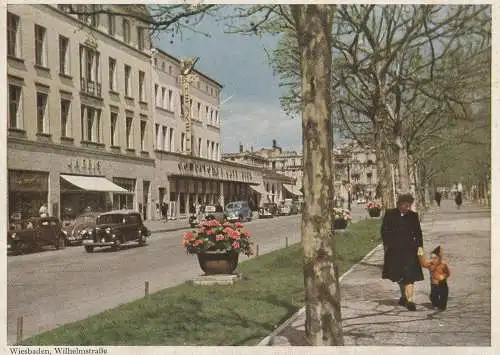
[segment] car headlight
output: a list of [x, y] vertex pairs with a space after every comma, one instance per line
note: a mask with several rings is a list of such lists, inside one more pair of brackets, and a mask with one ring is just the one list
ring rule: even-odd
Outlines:
[[116, 238], [116, 234], [112, 234], [112, 237], [113, 239]]
[[14, 233], [11, 235], [12, 239], [16, 239], [17, 237], [16, 233]]
[[110, 232], [111, 234], [111, 227], [110, 229], [109, 227], [105, 229], [105, 232], [109, 234]]

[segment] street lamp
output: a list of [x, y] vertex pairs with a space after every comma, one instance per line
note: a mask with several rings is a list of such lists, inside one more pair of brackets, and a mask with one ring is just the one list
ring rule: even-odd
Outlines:
[[198, 80], [198, 76], [191, 73], [195, 65], [199, 59], [199, 56], [194, 58], [187, 58], [181, 59], [181, 81], [183, 98], [184, 98], [182, 103], [183, 107], [183, 117], [185, 121], [186, 139], [185, 152], [188, 156], [192, 154], [192, 149], [191, 116], [191, 108], [190, 89], [190, 85], [194, 83]]

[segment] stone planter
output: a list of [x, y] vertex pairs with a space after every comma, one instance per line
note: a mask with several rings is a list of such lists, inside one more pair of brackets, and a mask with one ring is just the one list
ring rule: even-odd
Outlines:
[[205, 252], [197, 254], [200, 267], [204, 271], [206, 275], [228, 274], [232, 274], [236, 268], [238, 263], [238, 258], [239, 254], [234, 252], [207, 251]]
[[369, 209], [368, 212], [370, 217], [374, 218], [376, 217], [380, 217], [381, 213], [381, 209]]
[[336, 219], [333, 224], [334, 230], [341, 230], [346, 229], [347, 225], [348, 225], [348, 221], [343, 219]]

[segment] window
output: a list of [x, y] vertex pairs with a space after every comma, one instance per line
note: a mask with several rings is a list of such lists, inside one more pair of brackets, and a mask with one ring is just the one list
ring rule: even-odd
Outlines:
[[126, 120], [126, 146], [128, 149], [132, 149], [133, 147], [133, 140], [132, 131], [133, 117], [127, 117]]
[[181, 133], [181, 152], [185, 152], [186, 142], [185, 143], [186, 137], [185, 133]]
[[198, 138], [198, 156], [201, 157], [202, 157], [202, 138]]
[[215, 143], [213, 142], [211, 142], [211, 148], [210, 152], [211, 152], [210, 158], [213, 160], [215, 160], [215, 154], [214, 156], [215, 150]]
[[208, 123], [209, 117], [209, 108], [207, 105], [206, 109], [205, 118]]
[[162, 62], [162, 71], [165, 71], [165, 62]]
[[163, 133], [160, 129], [160, 125], [159, 124], [155, 124], [155, 129], [156, 145], [156, 149], [158, 150], [162, 150], [161, 139]]
[[109, 57], [109, 90], [114, 91], [118, 90], [117, 89], [116, 80], [116, 60], [113, 58]]
[[118, 117], [118, 114], [115, 112], [111, 112], [110, 116], [111, 126], [111, 146], [118, 146], [117, 142], [118, 144], [116, 133], [116, 129]]
[[60, 68], [59, 70], [60, 74], [70, 75], [70, 71], [69, 64], [70, 66], [69, 51], [69, 39], [63, 36], [59, 36], [59, 50]]
[[145, 28], [141, 27], [137, 27], [137, 45], [139, 50], [144, 50], [145, 48]]
[[219, 143], [216, 143], [215, 146], [215, 154], [216, 154], [215, 158], [216, 160], [220, 160], [220, 152]]
[[19, 28], [20, 20], [19, 16], [13, 14], [9, 12], [7, 18], [7, 40], [8, 56], [17, 57], [17, 58], [21, 57], [20, 48], [21, 48], [20, 44], [20, 32]]
[[146, 134], [147, 121], [141, 120], [140, 124], [141, 146], [141, 151], [146, 151], [146, 146], [145, 142]]
[[155, 106], [158, 107], [159, 95], [159, 85], [157, 84], [155, 84], [154, 94], [154, 98]]
[[181, 113], [181, 117], [184, 118], [184, 96], [182, 95], [180, 95], [180, 105]]
[[114, 14], [108, 14], [108, 34], [114, 36], [116, 32], [116, 18]]
[[90, 106], [82, 105], [81, 113], [82, 129], [82, 140], [95, 143], [100, 143], [101, 139], [100, 130], [100, 120], [101, 110]]
[[217, 111], [215, 111], [214, 118], [214, 122], [217, 126], [219, 122], [219, 115], [218, 117], [219, 112]]
[[170, 128], [169, 139], [169, 151], [174, 152], [175, 150], [175, 135], [174, 128]]
[[197, 105], [196, 117], [199, 119], [201, 119], [201, 103], [198, 102]]
[[139, 71], [139, 99], [141, 102], [145, 102], [145, 94], [144, 87], [145, 73], [141, 71]]
[[47, 53], [46, 32], [46, 28], [35, 24], [35, 64], [43, 67], [47, 67]]
[[40, 133], [48, 133], [48, 129], [47, 108], [47, 101], [48, 95], [44, 93], [37, 92], [37, 132]]
[[70, 127], [71, 118], [70, 113], [71, 102], [69, 100], [61, 99], [60, 105], [61, 113], [61, 136], [64, 137], [69, 137], [71, 136]]
[[162, 149], [165, 151], [171, 150], [170, 149], [170, 138], [169, 134], [170, 130], [168, 127], [163, 126], [162, 131], [163, 141], [163, 145]]
[[131, 95], [131, 77], [131, 67], [127, 65], [124, 66], [125, 76], [125, 96], [130, 97]]
[[100, 53], [91, 48], [83, 46], [80, 46], [80, 64], [81, 86], [81, 90], [89, 94], [97, 96], [101, 96], [100, 71]]
[[212, 108], [210, 111], [210, 118], [209, 120], [210, 124], [214, 124], [213, 123], [214, 110]]
[[172, 76], [172, 67], [170, 64], [168, 72], [170, 76], [171, 74]]
[[173, 102], [172, 98], [173, 94], [172, 90], [169, 90], [168, 93], [168, 110], [172, 112], [174, 111], [173, 108]]
[[16, 129], [22, 129], [22, 101], [21, 103], [22, 97], [22, 88], [18, 86], [13, 85], [9, 85], [9, 89], [8, 93], [9, 97], [9, 128]]
[[210, 159], [210, 142], [211, 141], [207, 140], [207, 144], [206, 155], [207, 158]]
[[166, 90], [166, 88], [164, 87], [162, 87], [162, 95], [160, 105], [163, 108], [165, 108]]
[[123, 39], [125, 43], [129, 44], [130, 42], [130, 23], [127, 19], [123, 19], [122, 23], [123, 35]]

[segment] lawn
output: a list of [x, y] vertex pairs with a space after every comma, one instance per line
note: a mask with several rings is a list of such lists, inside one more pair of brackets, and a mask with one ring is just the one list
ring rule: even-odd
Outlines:
[[[254, 345], [267, 335], [304, 305], [301, 244], [296, 245], [254, 258], [239, 265], [238, 270], [244, 275], [244, 279], [231, 286], [196, 286], [184, 284], [166, 289], [139, 300], [118, 307], [80, 321], [69, 324], [22, 341], [22, 345], [122, 345], [135, 346], [158, 345], [170, 346], [179, 345]], [[348, 231], [337, 234], [337, 246], [340, 272], [344, 273], [379, 243], [379, 220], [366, 220], [350, 225]]]

